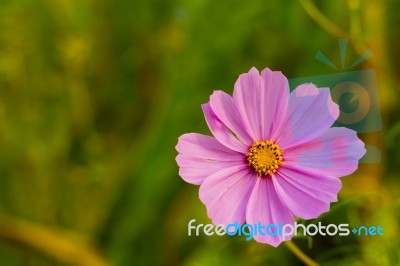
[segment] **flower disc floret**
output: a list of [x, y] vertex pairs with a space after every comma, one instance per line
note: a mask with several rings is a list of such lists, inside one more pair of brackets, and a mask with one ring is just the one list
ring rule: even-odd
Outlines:
[[271, 176], [271, 174], [276, 172], [279, 168], [282, 163], [283, 159], [282, 152], [281, 148], [275, 143], [271, 141], [257, 141], [251, 146], [246, 155], [247, 161], [250, 167], [257, 173], [259, 177], [266, 177]]

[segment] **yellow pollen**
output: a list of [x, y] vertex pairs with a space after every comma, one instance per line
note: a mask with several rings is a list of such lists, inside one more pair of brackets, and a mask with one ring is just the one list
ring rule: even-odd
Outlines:
[[269, 176], [273, 173], [275, 173], [282, 163], [283, 159], [282, 152], [281, 148], [276, 144], [271, 141], [258, 141], [253, 144], [248, 151], [246, 155], [247, 161], [250, 167], [257, 173], [259, 177]]

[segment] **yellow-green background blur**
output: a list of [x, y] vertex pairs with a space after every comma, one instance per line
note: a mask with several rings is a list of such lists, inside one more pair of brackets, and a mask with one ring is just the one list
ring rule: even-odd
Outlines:
[[293, 243], [321, 265], [400, 265], [400, 198], [400, 122], [399, 118], [400, 74], [400, 3], [396, 0], [281, 1], [141, 0], [110, 1], [102, 0], [0, 0], [0, 262], [0, 266], [27, 265], [185, 265], [189, 266], [218, 265], [303, 265], [284, 244], [276, 248], [239, 238], [224, 237], [187, 237], [187, 222], [194, 218], [200, 223], [209, 223], [205, 208], [198, 198], [198, 187], [184, 183], [178, 175], [175, 146], [179, 135], [189, 132], [209, 134], [200, 107], [214, 90], [221, 89], [231, 94], [237, 76], [255, 66], [259, 69], [266, 67], [281, 71], [289, 78], [338, 73], [314, 59], [316, 52], [321, 51], [336, 64], [341, 65], [337, 39], [349, 38], [347, 65], [355, 61], [367, 48], [375, 55], [355, 69], [372, 69], [376, 70], [383, 123], [382, 131], [359, 134], [364, 141], [379, 148], [382, 153], [381, 164], [361, 164], [357, 173], [344, 178], [339, 203], [322, 219], [326, 223], [349, 223], [353, 225], [381, 225], [384, 229], [384, 237], [332, 237], [296, 238]]

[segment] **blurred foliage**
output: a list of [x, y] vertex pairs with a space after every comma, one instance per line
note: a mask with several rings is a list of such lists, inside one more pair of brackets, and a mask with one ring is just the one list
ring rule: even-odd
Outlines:
[[[302, 265], [284, 245], [277, 248], [227, 237], [187, 237], [187, 222], [194, 218], [200, 223], [209, 223], [204, 206], [199, 201], [196, 187], [184, 183], [177, 174], [175, 146], [179, 135], [186, 132], [208, 133], [200, 107], [215, 89], [222, 89], [230, 93], [238, 74], [247, 71], [253, 66], [280, 70], [289, 78], [332, 73], [336, 72], [313, 59], [319, 49], [336, 63], [340, 60], [336, 39], [345, 36], [336, 36], [322, 25], [319, 18], [310, 16], [304, 7], [310, 1], [268, 1], [152, 0], [146, 1], [2, 0], [0, 4], [0, 178], [0, 265], [260, 265]], [[322, 219], [326, 222], [379, 225], [385, 228], [385, 237], [315, 237], [310, 248], [307, 239], [299, 238], [294, 240], [308, 255], [324, 265], [396, 265], [400, 263], [399, 235], [400, 215], [399, 88], [400, 3], [394, 0], [371, 1], [342, 0], [338, 1], [315, 1], [316, 7], [352, 38], [347, 61], [358, 59], [359, 47], [369, 47], [375, 57], [359, 68], [371, 67], [377, 71], [384, 127], [381, 132], [362, 134], [362, 138], [382, 149], [382, 163], [375, 165], [362, 165], [356, 174], [345, 178], [340, 201]]]

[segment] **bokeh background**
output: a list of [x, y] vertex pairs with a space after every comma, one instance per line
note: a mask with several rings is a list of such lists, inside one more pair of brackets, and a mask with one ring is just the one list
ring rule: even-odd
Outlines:
[[293, 243], [321, 265], [398, 265], [400, 254], [399, 230], [400, 222], [400, 150], [399, 90], [400, 78], [400, 2], [395, 0], [271, 1], [151, 0], [147, 1], [1, 0], [0, 8], [0, 265], [90, 265], [302, 265], [299, 259], [284, 245], [275, 248], [242, 238], [187, 236], [187, 222], [193, 218], [199, 223], [210, 222], [198, 197], [198, 188], [183, 182], [178, 175], [175, 146], [179, 135], [189, 132], [209, 134], [200, 107], [214, 90], [221, 89], [231, 94], [236, 77], [253, 66], [280, 70], [289, 78], [341, 73], [347, 69], [333, 69], [314, 59], [316, 52], [321, 51], [336, 64], [341, 65], [337, 39], [349, 39], [346, 66], [356, 60], [365, 50], [370, 49], [374, 55], [353, 70], [372, 69], [376, 71], [383, 126], [381, 131], [358, 134], [366, 143], [378, 147], [382, 155], [380, 163], [362, 163], [355, 174], [344, 178], [339, 203], [332, 205], [332, 211], [320, 217], [324, 223], [349, 223], [353, 225], [379, 225], [384, 228], [384, 237], [367, 236], [296, 238]]

